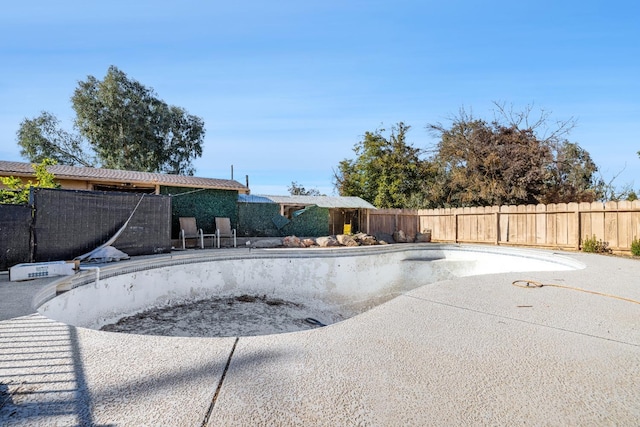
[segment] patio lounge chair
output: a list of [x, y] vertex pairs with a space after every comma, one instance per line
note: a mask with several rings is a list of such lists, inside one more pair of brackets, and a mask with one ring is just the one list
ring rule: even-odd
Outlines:
[[199, 239], [200, 244], [200, 248], [204, 249], [204, 237], [203, 230], [198, 228], [194, 217], [179, 217], [180, 227], [180, 238], [182, 242], [182, 248], [186, 250], [185, 240], [194, 238]]
[[237, 248], [236, 229], [231, 228], [230, 218], [215, 217], [215, 221], [216, 231], [217, 247], [220, 248], [220, 241], [221, 237], [226, 238], [233, 238], [233, 246]]

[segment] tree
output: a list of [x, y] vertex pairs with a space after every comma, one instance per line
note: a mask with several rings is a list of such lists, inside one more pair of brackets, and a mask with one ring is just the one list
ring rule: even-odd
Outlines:
[[393, 126], [388, 137], [383, 136], [385, 129], [380, 129], [373, 132], [366, 132], [362, 141], [353, 146], [357, 159], [343, 159], [338, 166], [338, 170], [334, 172], [334, 184], [340, 195], [345, 196], [358, 196], [370, 202], [380, 208], [398, 208], [405, 207], [422, 199], [419, 195], [423, 192], [423, 187], [430, 177], [430, 170], [429, 163], [421, 159], [422, 151], [412, 146], [406, 142], [406, 136], [411, 127], [401, 122]]
[[548, 169], [549, 175], [543, 193], [537, 198], [540, 203], [594, 202], [602, 192], [602, 182], [596, 178], [597, 167], [590, 157], [589, 153], [577, 144], [565, 140], [552, 147], [553, 162]]
[[542, 195], [538, 196], [538, 202], [546, 203], [592, 202], [602, 193], [602, 180], [597, 179], [596, 175], [598, 168], [591, 158], [589, 153], [577, 144], [568, 141], [567, 137], [576, 125], [576, 121], [573, 117], [563, 121], [551, 121], [551, 113], [542, 108], [537, 116], [533, 115], [533, 106], [529, 105], [520, 111], [515, 111], [511, 105], [510, 109], [505, 108], [505, 104], [495, 102], [497, 116], [496, 121], [506, 121], [510, 126], [520, 129], [529, 129], [535, 134], [541, 145], [550, 149], [553, 161], [547, 167], [549, 175]]
[[437, 125], [431, 125], [431, 129], [439, 133], [441, 138], [438, 148], [438, 160], [445, 170], [447, 191], [439, 190], [446, 195], [444, 204], [451, 206], [474, 206], [528, 203], [536, 203], [534, 195], [540, 193], [545, 181], [545, 171], [544, 166], [550, 159], [550, 152], [540, 146], [531, 132], [518, 130], [512, 127], [505, 127], [462, 115], [453, 124], [450, 129]]
[[628, 183], [621, 186], [614, 185], [616, 180], [624, 170], [624, 167], [606, 182], [604, 175], [600, 174], [597, 187], [597, 200], [602, 202], [613, 201], [619, 201], [624, 200], [633, 201], [637, 199], [637, 194], [633, 189], [631, 184]]
[[310, 189], [308, 190], [303, 186], [292, 180], [290, 188], [289, 186], [288, 189], [290, 195], [315, 196], [320, 196], [322, 195], [319, 190], [315, 189]]
[[47, 188], [58, 188], [59, 186], [55, 181], [54, 175], [47, 170], [47, 166], [55, 165], [57, 161], [50, 159], [44, 159], [40, 164], [32, 164], [36, 177], [35, 183], [30, 180], [24, 184], [19, 178], [11, 177], [0, 177], [0, 181], [6, 188], [0, 189], [0, 203], [9, 204], [25, 204], [29, 202], [30, 187]]
[[550, 125], [549, 114], [543, 111], [535, 120], [531, 120], [531, 106], [520, 112], [505, 109], [503, 105], [497, 104], [496, 116], [492, 122], [476, 118], [462, 110], [449, 127], [438, 124], [428, 125], [428, 129], [435, 133], [440, 139], [432, 162], [439, 167], [434, 186], [429, 190], [431, 199], [443, 206], [484, 206], [510, 204], [552, 203], [595, 200], [596, 195], [596, 181], [593, 174], [598, 170], [587, 152], [574, 143], [570, 143], [565, 137], [575, 124], [572, 119]]
[[191, 175], [195, 172], [192, 161], [202, 155], [202, 146], [205, 133], [203, 120], [179, 107], [168, 105], [157, 97], [154, 91], [131, 79], [112, 65], [102, 81], [92, 76], [80, 82], [72, 97], [72, 102], [76, 115], [75, 124], [79, 131], [79, 136], [59, 129], [59, 119], [47, 112], [42, 112], [39, 117], [23, 120], [17, 133], [18, 144], [22, 147], [21, 155], [34, 163], [47, 157], [66, 165], [100, 166], [108, 168]]
[[155, 93], [138, 82], [127, 78], [123, 72], [112, 66], [102, 82], [89, 75], [86, 82], [80, 82], [71, 100], [77, 115], [75, 123], [81, 134], [75, 135], [58, 129], [59, 121], [52, 114], [45, 112], [33, 119], [25, 119], [21, 124], [17, 134], [22, 156], [34, 162], [38, 162], [45, 158], [51, 158], [61, 164], [91, 166], [98, 165], [109, 168], [192, 175], [194, 171], [192, 160], [202, 155], [202, 145], [205, 131], [202, 119], [189, 114], [182, 108], [168, 105], [157, 97]]
[[202, 145], [205, 132], [203, 119], [189, 114], [184, 109], [168, 105], [157, 97], [154, 91], [129, 78], [115, 66], [111, 66], [102, 82], [91, 75], [86, 80], [80, 82], [71, 99], [77, 115], [75, 123], [80, 132], [90, 143], [104, 167], [110, 168], [192, 175], [194, 171], [191, 161], [202, 155]]
[[17, 135], [18, 143], [21, 147], [21, 155], [32, 162], [40, 163], [47, 159], [53, 159], [56, 163], [75, 166], [92, 166], [96, 165], [96, 159], [90, 155], [85, 141], [78, 135], [71, 134], [59, 128], [59, 120], [51, 113], [44, 111], [39, 116], [32, 119], [24, 119], [21, 123]]

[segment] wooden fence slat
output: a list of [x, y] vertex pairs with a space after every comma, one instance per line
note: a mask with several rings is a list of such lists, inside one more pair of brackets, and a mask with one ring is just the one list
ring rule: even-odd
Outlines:
[[527, 213], [526, 216], [526, 238], [525, 243], [528, 245], [535, 245], [537, 240], [536, 233], [536, 223], [537, 215], [535, 214], [536, 210], [536, 205], [526, 205], [525, 208]]
[[619, 247], [630, 247], [632, 238], [631, 235], [632, 231], [631, 212], [628, 211], [631, 209], [631, 202], [627, 201], [618, 201], [618, 225], [617, 236], [618, 240], [617, 245]]
[[543, 204], [539, 204], [535, 206], [536, 214], [536, 245], [544, 246], [547, 241], [547, 225], [546, 227], [547, 219], [547, 206]]
[[604, 240], [608, 245], [610, 247], [617, 247], [618, 245], [618, 203], [613, 201], [605, 203], [605, 233]]
[[640, 200], [632, 201], [632, 225], [630, 233], [631, 233], [632, 241], [633, 243], [633, 239], [640, 239]]
[[578, 207], [580, 206], [576, 203], [568, 203], [567, 206], [566, 222], [567, 224], [567, 245], [572, 247], [578, 250], [579, 240], [579, 220], [580, 222]]
[[526, 205], [517, 205], [516, 208], [517, 215], [515, 216], [516, 226], [515, 234], [515, 238], [514, 242], [519, 244], [523, 244], [527, 242], [527, 226]]

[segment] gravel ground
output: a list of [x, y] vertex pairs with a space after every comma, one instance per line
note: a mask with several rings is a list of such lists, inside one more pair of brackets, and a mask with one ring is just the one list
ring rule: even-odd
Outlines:
[[102, 331], [133, 333], [137, 334], [182, 337], [217, 337], [250, 336], [292, 332], [311, 329], [337, 322], [349, 317], [350, 313], [338, 313], [335, 309], [320, 302], [308, 303], [300, 303], [262, 296], [242, 295], [222, 298], [215, 298], [177, 304], [166, 307], [150, 309], [140, 313], [122, 318], [118, 322], [103, 326]]

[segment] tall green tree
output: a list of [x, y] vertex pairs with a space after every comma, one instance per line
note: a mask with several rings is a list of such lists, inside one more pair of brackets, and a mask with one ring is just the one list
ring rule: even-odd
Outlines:
[[21, 123], [17, 132], [17, 141], [21, 148], [21, 156], [35, 163], [41, 163], [46, 159], [50, 159], [59, 164], [78, 166], [92, 166], [96, 165], [96, 159], [91, 155], [90, 150], [81, 136], [60, 129], [58, 119], [51, 113], [43, 111], [40, 115], [32, 119], [24, 119]]
[[130, 78], [115, 66], [111, 66], [103, 80], [90, 76], [84, 81], [80, 81], [71, 99], [77, 116], [75, 122], [80, 134], [88, 140], [104, 167], [118, 169], [127, 169], [152, 172], [162, 172], [186, 175], [193, 175], [194, 171], [192, 161], [202, 155], [202, 146], [205, 132], [203, 119], [189, 114], [184, 109], [169, 105], [157, 97], [153, 90]]
[[47, 158], [55, 160], [58, 164], [89, 166], [101, 166], [107, 168], [191, 175], [195, 172], [192, 161], [202, 155], [202, 148], [205, 132], [203, 120], [180, 107], [169, 105], [158, 98], [154, 91], [127, 77], [125, 73], [112, 66], [102, 82], [92, 76], [80, 82], [72, 97], [73, 108], [76, 112], [75, 124], [79, 133], [66, 132], [59, 127], [59, 120], [52, 114], [45, 111], [35, 118], [22, 120], [17, 133], [17, 141], [21, 148], [21, 155], [29, 161], [38, 163]]
[[355, 159], [343, 159], [334, 172], [334, 185], [340, 195], [345, 196], [358, 196], [381, 208], [395, 208], [408, 207], [413, 204], [425, 202], [420, 195], [426, 182], [431, 178], [429, 163], [422, 159], [423, 151], [407, 143], [406, 138], [410, 126], [400, 122], [392, 127], [389, 135], [385, 136], [385, 129], [380, 129], [373, 132], [366, 132], [363, 139], [354, 146]]

